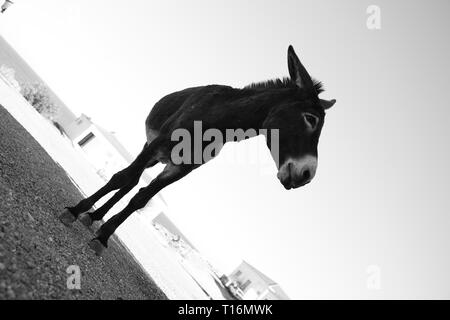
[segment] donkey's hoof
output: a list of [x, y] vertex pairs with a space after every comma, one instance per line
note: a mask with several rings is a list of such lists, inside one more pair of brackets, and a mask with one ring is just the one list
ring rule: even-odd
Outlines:
[[78, 219], [84, 226], [88, 227], [92, 226], [93, 222], [92, 218], [90, 217], [89, 213], [83, 213], [79, 215]]
[[88, 244], [91, 249], [95, 252], [97, 256], [100, 256], [106, 248], [98, 239], [94, 239], [90, 241], [89, 244]]
[[65, 209], [59, 217], [59, 219], [63, 224], [67, 226], [71, 226], [71, 225], [76, 219], [76, 217], [67, 209]]

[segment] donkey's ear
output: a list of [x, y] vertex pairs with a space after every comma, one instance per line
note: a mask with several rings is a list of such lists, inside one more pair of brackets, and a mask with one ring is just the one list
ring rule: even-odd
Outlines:
[[320, 103], [324, 110], [330, 109], [336, 102], [336, 100], [335, 99], [329, 100], [319, 99]]
[[300, 61], [293, 48], [291, 44], [288, 48], [288, 67], [291, 79], [296, 83], [298, 87], [310, 90], [314, 90], [313, 82], [310, 76]]

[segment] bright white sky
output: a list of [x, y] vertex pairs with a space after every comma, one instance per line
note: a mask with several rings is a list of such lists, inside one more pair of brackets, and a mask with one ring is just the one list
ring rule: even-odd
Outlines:
[[[171, 217], [192, 241], [220, 269], [229, 273], [243, 258], [278, 282], [292, 298], [450, 298], [450, 253], [448, 198], [449, 177], [448, 123], [450, 112], [445, 98], [449, 81], [450, 51], [448, 39], [450, 2], [446, 1], [356, 1], [186, 1], [18, 0], [0, 19], [0, 32], [73, 111], [88, 114], [94, 121], [115, 132], [131, 152], [137, 153], [145, 141], [144, 120], [154, 103], [168, 93], [191, 86], [217, 83], [239, 87], [255, 81], [287, 75], [286, 48], [291, 43], [312, 75], [325, 83], [324, 97], [338, 99], [335, 108], [328, 113], [319, 148], [319, 168], [315, 180], [304, 188], [286, 191], [277, 180], [274, 165], [265, 173], [249, 161], [239, 164], [228, 162], [229, 156], [246, 150], [246, 146], [264, 146], [261, 138], [225, 148], [220, 156], [163, 192], [171, 210]], [[381, 7], [381, 31], [366, 29], [366, 8], [371, 3]], [[381, 269], [381, 290], [369, 290], [366, 284], [370, 264]], [[263, 149], [260, 161], [267, 162], [270, 154]]]

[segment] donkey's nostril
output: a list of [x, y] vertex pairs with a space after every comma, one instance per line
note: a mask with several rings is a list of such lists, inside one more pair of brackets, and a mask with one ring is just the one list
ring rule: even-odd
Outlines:
[[311, 176], [311, 173], [309, 169], [305, 169], [303, 172], [302, 178], [305, 182], [306, 181], [310, 180]]

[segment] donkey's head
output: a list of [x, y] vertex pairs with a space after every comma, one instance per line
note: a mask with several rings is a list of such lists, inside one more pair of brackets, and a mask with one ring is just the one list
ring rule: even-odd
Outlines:
[[288, 66], [291, 79], [291, 84], [293, 84], [292, 94], [292, 98], [274, 107], [264, 122], [264, 127], [270, 129], [279, 129], [278, 149], [274, 144], [276, 141], [267, 140], [278, 167], [278, 172], [277, 177], [286, 189], [296, 188], [304, 185], [310, 182], [314, 177], [317, 169], [318, 155], [317, 148], [320, 134], [324, 123], [325, 111], [333, 106], [336, 101], [319, 99], [318, 95], [322, 91], [320, 83], [314, 82], [297, 56], [292, 46], [288, 47]]

